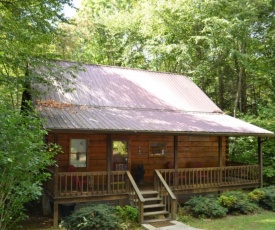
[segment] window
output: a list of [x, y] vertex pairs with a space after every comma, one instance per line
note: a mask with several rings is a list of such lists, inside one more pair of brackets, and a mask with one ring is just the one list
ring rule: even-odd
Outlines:
[[162, 142], [150, 142], [150, 146], [149, 153], [150, 151], [150, 156], [163, 156], [165, 155], [166, 147], [166, 143]]
[[113, 169], [111, 170], [127, 170], [128, 168], [128, 141], [112, 141], [112, 145], [113, 155], [112, 153]]
[[75, 166], [76, 167], [86, 167], [87, 165], [87, 140], [85, 139], [71, 139], [70, 144], [70, 164]]

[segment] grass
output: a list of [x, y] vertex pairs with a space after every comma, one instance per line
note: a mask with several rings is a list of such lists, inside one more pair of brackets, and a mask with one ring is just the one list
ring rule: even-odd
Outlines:
[[246, 229], [251, 230], [275, 230], [275, 213], [270, 211], [264, 211], [260, 213], [252, 215], [229, 216], [226, 217], [221, 219], [197, 219], [189, 217], [181, 217], [182, 222], [183, 222], [188, 225], [193, 227], [208, 230], [242, 230]]
[[[200, 219], [194, 218], [187, 216], [183, 216], [179, 217], [179, 221], [181, 221], [186, 224], [193, 227], [206, 230], [242, 230], [246, 229], [251, 230], [275, 230], [275, 212], [267, 211], [260, 212], [262, 213], [251, 215], [229, 216], [219, 219]], [[22, 223], [24, 230], [59, 230], [52, 227], [52, 220], [44, 217], [33, 217], [28, 220]], [[134, 228], [132, 227], [128, 229], [139, 229], [142, 229], [138, 227]]]

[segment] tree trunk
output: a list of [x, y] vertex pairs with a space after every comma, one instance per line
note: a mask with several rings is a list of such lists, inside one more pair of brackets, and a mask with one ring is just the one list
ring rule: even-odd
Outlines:
[[219, 86], [218, 96], [219, 106], [221, 110], [223, 110], [225, 106], [224, 105], [224, 91], [225, 93], [224, 89], [223, 74], [222, 67], [219, 67], [218, 72], [218, 85], [219, 83], [218, 88]]
[[[236, 116], [236, 112], [238, 108], [242, 112], [246, 112], [246, 100], [247, 102], [246, 93], [246, 82], [245, 73], [245, 69], [242, 65], [241, 63], [241, 66], [235, 54], [234, 60], [235, 58], [235, 65], [236, 71], [238, 75], [237, 86], [237, 90], [235, 99], [234, 110], [234, 117]], [[241, 54], [245, 54], [245, 46], [243, 43], [240, 48], [240, 52]]]
[[240, 97], [241, 91], [242, 78], [241, 80], [242, 75], [241, 70], [243, 68], [239, 68], [239, 66], [238, 61], [236, 56], [235, 59], [235, 66], [238, 74], [237, 83], [237, 89], [235, 98], [234, 107], [234, 117], [236, 117], [236, 112], [238, 108], [239, 101]]

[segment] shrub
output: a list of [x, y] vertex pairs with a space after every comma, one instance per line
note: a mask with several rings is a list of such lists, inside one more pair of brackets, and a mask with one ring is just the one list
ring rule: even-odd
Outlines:
[[189, 201], [185, 203], [185, 205], [184, 209], [193, 216], [196, 217], [201, 217], [214, 218], [221, 217], [225, 216], [227, 212], [227, 208], [223, 207], [218, 203], [216, 198], [212, 195], [208, 195], [206, 196], [200, 196], [192, 197]]
[[12, 110], [10, 108], [3, 106], [2, 101], [0, 101], [0, 121], [1, 125], [0, 132], [0, 189], [0, 230], [14, 229], [18, 226], [18, 222], [27, 218], [25, 206], [30, 202], [36, 200], [42, 195], [42, 182], [48, 179], [51, 175], [44, 170], [48, 166], [54, 164], [54, 156], [59, 150], [58, 146], [54, 145], [46, 145], [44, 141], [45, 135], [48, 133], [43, 128], [40, 120], [38, 119], [36, 114], [28, 110], [24, 111]]
[[116, 214], [116, 210], [114, 206], [112, 206], [104, 204], [96, 204], [98, 205], [93, 205], [84, 207], [74, 212], [68, 217], [67, 217], [62, 221], [61, 226], [69, 230], [108, 230], [119, 229], [119, 218]]
[[264, 196], [259, 200], [259, 205], [264, 208], [270, 210], [275, 211], [275, 186], [271, 186], [267, 187], [258, 189], [264, 192]]
[[122, 221], [123, 222], [131, 221], [136, 222], [138, 221], [138, 210], [135, 208], [131, 206], [127, 205], [123, 207], [119, 206], [116, 207], [116, 212], [117, 210], [118, 215]]
[[183, 207], [179, 206], [181, 207], [178, 207], [177, 218], [178, 221], [185, 223], [188, 223], [186, 224], [190, 223], [196, 219], [188, 213], [190, 212], [187, 212], [187, 209]]
[[238, 213], [242, 214], [255, 213], [259, 211], [260, 210], [258, 206], [254, 203], [250, 202], [250, 201], [247, 194], [241, 191], [230, 191], [220, 194], [222, 195], [218, 198], [218, 202], [224, 207], [227, 208], [229, 213], [234, 214], [238, 214]]
[[257, 203], [259, 203], [260, 200], [264, 197], [265, 193], [263, 190], [259, 189], [254, 189], [253, 191], [248, 194], [248, 197], [250, 201]]

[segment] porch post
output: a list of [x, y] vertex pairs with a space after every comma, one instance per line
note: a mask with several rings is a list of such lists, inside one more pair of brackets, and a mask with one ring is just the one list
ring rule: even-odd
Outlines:
[[259, 176], [260, 186], [262, 189], [263, 185], [263, 166], [262, 151], [262, 144], [261, 137], [258, 137], [258, 156], [259, 172]]
[[54, 228], [58, 228], [58, 213], [59, 215], [58, 208], [59, 204], [55, 201], [54, 200], [54, 204], [53, 207], [54, 205], [53, 210], [53, 226]]
[[175, 181], [173, 181], [173, 185], [176, 187], [178, 187], [178, 172], [177, 174], [178, 168], [178, 137], [176, 134], [174, 137], [174, 163], [175, 175], [174, 179], [175, 177]]
[[219, 160], [219, 167], [222, 167], [223, 166], [222, 162], [223, 164], [222, 159], [222, 138], [220, 135], [218, 138], [218, 146]]
[[[58, 177], [59, 172], [58, 167], [59, 163], [58, 161], [58, 157], [56, 154], [55, 158], [56, 164], [54, 167], [54, 176], [53, 174], [54, 179], [54, 183], [53, 194], [54, 198], [58, 196], [58, 185], [59, 175]], [[53, 204], [53, 227], [56, 228], [58, 227], [59, 209], [58, 207], [59, 205], [54, 199]], [[57, 144], [58, 144], [58, 135], [56, 132], [54, 135], [54, 143]]]
[[219, 160], [218, 158], [219, 162], [219, 177], [218, 179], [219, 183], [222, 183], [223, 180], [222, 175], [223, 175], [222, 172], [222, 165], [223, 167], [222, 162], [223, 164], [222, 159], [222, 136], [219, 136], [218, 139], [218, 148]]
[[107, 136], [107, 192], [110, 193], [111, 191], [111, 169], [112, 153], [112, 145], [111, 136], [109, 133]]
[[[59, 175], [59, 170], [58, 168], [59, 164], [58, 159], [58, 155], [55, 155], [54, 158], [56, 162], [56, 165], [54, 167], [54, 176], [53, 174], [54, 184], [53, 193], [54, 197], [57, 197], [58, 195], [58, 191], [59, 193], [58, 189], [59, 177], [58, 173]], [[56, 132], [54, 135], [54, 143], [58, 145], [58, 135]]]
[[59, 192], [58, 190], [59, 178], [59, 171], [57, 166], [54, 166], [54, 173], [53, 178], [54, 176], [53, 180], [54, 178], [54, 184], [53, 193], [54, 197], [57, 197]]

